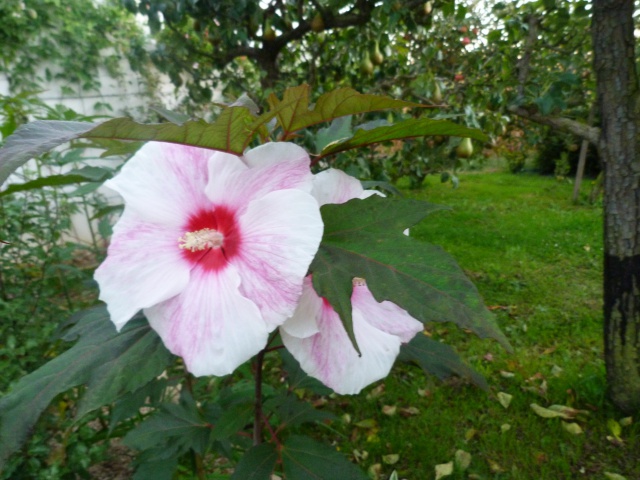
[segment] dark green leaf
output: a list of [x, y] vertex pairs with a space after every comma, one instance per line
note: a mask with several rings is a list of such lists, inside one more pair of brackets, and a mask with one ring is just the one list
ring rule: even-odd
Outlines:
[[63, 174], [61, 175], [53, 175], [46, 177], [41, 177], [34, 180], [19, 184], [10, 184], [4, 191], [0, 192], [0, 197], [12, 194], [17, 192], [38, 189], [50, 186], [62, 186], [86, 182], [87, 180], [86, 176], [75, 174]]
[[375, 95], [361, 94], [350, 88], [340, 88], [324, 94], [318, 99], [315, 105], [311, 108], [309, 103], [310, 86], [305, 84], [295, 87], [289, 88], [284, 92], [282, 102], [272, 93], [268, 100], [273, 112], [277, 112], [278, 123], [282, 128], [286, 137], [292, 133], [316, 124], [330, 121], [339, 117], [388, 109], [398, 109], [408, 107], [423, 107], [423, 105]]
[[202, 417], [195, 403], [191, 397], [183, 392], [182, 398], [178, 404], [163, 404], [158, 411], [146, 419], [124, 437], [123, 441], [125, 445], [138, 450], [163, 449], [167, 455], [180, 454], [192, 449], [199, 453], [204, 454], [210, 441], [211, 427]]
[[354, 276], [364, 278], [377, 301], [389, 300], [407, 310], [413, 317], [424, 322], [452, 322], [461, 327], [469, 329], [481, 337], [495, 338], [510, 350], [508, 342], [495, 324], [493, 317], [486, 309], [475, 287], [468, 279], [452, 257], [440, 248], [411, 238], [402, 234], [403, 230], [412, 226], [434, 211], [443, 208], [428, 203], [398, 198], [383, 198], [375, 195], [363, 200], [355, 199], [340, 205], [325, 205], [321, 208], [325, 229], [320, 248], [310, 267], [313, 277], [313, 285], [319, 295], [326, 298], [340, 316], [352, 341], [356, 345], [353, 333], [350, 298]]
[[80, 405], [80, 414], [110, 403], [125, 393], [139, 388], [162, 373], [172, 358], [160, 339], [143, 318], [132, 319], [119, 334], [116, 331], [105, 308], [100, 306], [76, 315], [77, 323], [62, 337], [69, 341], [80, 338], [75, 345], [34, 372], [22, 378], [9, 393], [0, 400], [0, 466], [8, 456], [19, 448], [41, 413], [57, 395], [73, 387], [84, 384], [89, 388]]
[[243, 457], [237, 465], [231, 478], [234, 480], [270, 480], [278, 458], [278, 453], [275, 445], [269, 443], [266, 443], [252, 447]]
[[254, 403], [245, 403], [228, 408], [223, 411], [222, 415], [213, 422], [213, 429], [212, 438], [216, 440], [224, 439], [234, 435], [253, 420], [254, 407]]
[[320, 153], [321, 157], [352, 149], [386, 141], [436, 135], [466, 137], [472, 138], [483, 141], [487, 138], [481, 131], [474, 129], [445, 120], [435, 120], [427, 118], [415, 119], [411, 118], [389, 126], [382, 126], [368, 130], [361, 129], [356, 131], [353, 137], [327, 145]]
[[292, 426], [307, 423], [321, 422], [327, 420], [332, 420], [336, 417], [329, 412], [318, 410], [310, 405], [308, 402], [298, 400], [294, 395], [286, 395], [282, 402], [275, 408], [282, 425]]
[[146, 461], [139, 464], [133, 476], [133, 480], [172, 480], [178, 463], [178, 459], [177, 456], [172, 456], [166, 459], [151, 461]]
[[39, 120], [21, 126], [11, 135], [7, 138], [5, 143], [0, 150], [0, 185], [8, 178], [10, 174], [30, 159], [48, 151], [53, 148], [65, 143], [94, 128], [100, 124], [85, 122], [63, 121], [51, 121]]
[[281, 450], [281, 454], [285, 477], [288, 480], [369, 480], [363, 471], [334, 449], [304, 436], [292, 436], [285, 441]]
[[423, 334], [418, 334], [407, 344], [402, 345], [398, 359], [407, 362], [415, 362], [427, 373], [434, 375], [442, 380], [446, 379], [452, 376], [457, 376], [471, 380], [474, 384], [483, 389], [488, 391], [488, 385], [484, 377], [463, 362], [453, 348], [447, 345], [429, 338]]
[[103, 167], [89, 166], [85, 166], [79, 169], [74, 169], [68, 172], [69, 175], [78, 175], [83, 176], [87, 180], [98, 182], [103, 182], [109, 178], [113, 177], [113, 170], [108, 168]]

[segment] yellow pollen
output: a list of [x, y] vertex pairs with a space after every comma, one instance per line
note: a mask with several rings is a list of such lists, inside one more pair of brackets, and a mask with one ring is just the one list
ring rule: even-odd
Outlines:
[[224, 237], [221, 233], [213, 229], [206, 228], [193, 232], [186, 232], [183, 236], [178, 239], [179, 243], [179, 248], [183, 249], [187, 249], [193, 252], [214, 248], [219, 248], [223, 245]]
[[354, 277], [352, 281], [354, 287], [357, 286], [366, 286], [366, 280], [362, 278], [358, 277]]

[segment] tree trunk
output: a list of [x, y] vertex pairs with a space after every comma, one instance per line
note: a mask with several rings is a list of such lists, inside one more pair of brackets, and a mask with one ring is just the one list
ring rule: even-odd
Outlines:
[[594, 0], [592, 27], [594, 51], [594, 67], [596, 72], [598, 104], [602, 126], [598, 147], [604, 166], [604, 328], [605, 358], [610, 398], [617, 407], [628, 413], [640, 411], [640, 147], [639, 132], [640, 118], [638, 106], [639, 94], [634, 49], [635, 45], [633, 20], [634, 0]]

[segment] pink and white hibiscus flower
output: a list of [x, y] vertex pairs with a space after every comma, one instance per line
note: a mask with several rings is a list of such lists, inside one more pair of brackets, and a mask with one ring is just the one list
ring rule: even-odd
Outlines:
[[302, 148], [290, 143], [268, 143], [247, 152], [243, 157], [191, 147], [149, 141], [124, 165], [120, 174], [105, 184], [124, 197], [125, 209], [116, 225], [106, 259], [94, 274], [100, 288], [100, 298], [106, 302], [112, 320], [119, 330], [141, 308], [171, 353], [182, 356], [189, 371], [196, 375], [225, 375], [263, 349], [269, 334], [294, 312], [308, 267], [318, 248], [323, 229], [317, 202], [311, 194], [313, 179], [309, 169], [309, 157]]
[[[303, 292], [299, 305], [292, 317], [279, 328], [285, 346], [298, 361], [305, 372], [341, 394], [356, 394], [368, 385], [387, 376], [399, 352], [401, 344], [408, 342], [423, 329], [422, 323], [410, 316], [406, 311], [390, 301], [377, 302], [368, 288], [365, 279], [354, 278], [351, 300], [354, 334], [362, 355], [357, 354], [338, 315], [326, 299], [319, 297], [312, 286], [311, 275], [305, 279]], [[377, 192], [364, 190], [359, 181], [338, 170], [330, 169], [315, 175], [312, 193], [321, 205], [328, 203], [343, 203], [353, 198], [365, 198]]]

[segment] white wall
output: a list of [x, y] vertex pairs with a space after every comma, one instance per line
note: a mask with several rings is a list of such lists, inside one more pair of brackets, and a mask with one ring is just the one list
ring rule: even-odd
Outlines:
[[[99, 79], [101, 86], [99, 91], [84, 91], [79, 87], [66, 84], [60, 81], [54, 81], [44, 84], [38, 98], [50, 106], [63, 105], [83, 115], [106, 115], [110, 117], [130, 116], [138, 120], [144, 120], [149, 106], [158, 105], [170, 109], [175, 108], [179, 101], [179, 94], [167, 78], [158, 74], [158, 80], [154, 90], [150, 89], [143, 77], [131, 71], [125, 61], [122, 65], [123, 78], [111, 78], [105, 70], [99, 71]], [[67, 239], [89, 244], [91, 240], [90, 230], [86, 216], [81, 213], [72, 218], [73, 228], [65, 235]], [[9, 83], [5, 75], [0, 72], [0, 95], [10, 95]], [[7, 180], [6, 184], [24, 182], [24, 177], [19, 170]], [[114, 159], [88, 160], [91, 165], [114, 165]], [[106, 195], [111, 201], [120, 203], [119, 197], [107, 189], [100, 189], [100, 193]], [[100, 156], [101, 151], [86, 151], [87, 158]], [[111, 105], [111, 110], [99, 107], [100, 102]], [[50, 168], [48, 174], [62, 173], [58, 170]], [[26, 164], [26, 169], [33, 169], [33, 165]], [[76, 187], [69, 187], [67, 191], [72, 191]], [[44, 72], [45, 66], [40, 69]]]

